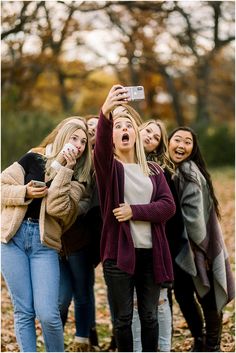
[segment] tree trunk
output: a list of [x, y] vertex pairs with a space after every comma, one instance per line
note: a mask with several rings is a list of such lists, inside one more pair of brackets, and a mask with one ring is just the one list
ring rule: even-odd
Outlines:
[[182, 110], [179, 99], [179, 95], [178, 92], [175, 87], [174, 82], [171, 76], [169, 76], [167, 72], [162, 70], [162, 75], [163, 75], [166, 82], [167, 87], [168, 91], [172, 98], [172, 101], [173, 109], [175, 113], [175, 118], [178, 125], [179, 126], [183, 126], [184, 124], [184, 118]]
[[197, 100], [196, 107], [196, 118], [195, 120], [197, 124], [206, 124], [210, 122], [210, 117], [208, 107], [209, 86], [209, 82], [210, 66], [208, 62], [204, 60], [204, 62], [200, 64], [198, 68], [197, 69], [197, 83], [196, 96]]
[[72, 105], [67, 95], [65, 85], [65, 78], [64, 74], [60, 71], [57, 71], [57, 74], [59, 85], [60, 98], [63, 110], [64, 111], [66, 112], [70, 110], [72, 106]]

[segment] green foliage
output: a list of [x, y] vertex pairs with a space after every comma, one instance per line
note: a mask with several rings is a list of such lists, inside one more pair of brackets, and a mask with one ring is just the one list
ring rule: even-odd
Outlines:
[[203, 125], [195, 129], [197, 132], [200, 145], [203, 156], [206, 161], [208, 166], [215, 167], [229, 165], [234, 165], [235, 161], [235, 150], [234, 133], [234, 129], [228, 124], [223, 123], [218, 125]]
[[1, 97], [1, 104], [2, 110], [13, 110], [13, 107], [15, 107], [19, 106], [21, 99], [20, 93], [21, 87], [16, 84], [11, 84], [13, 85], [9, 85], [5, 90], [4, 88]]
[[30, 112], [22, 111], [18, 112], [14, 111], [15, 112], [2, 112], [1, 133], [1, 137], [2, 145], [1, 151], [2, 165], [1, 163], [2, 170], [18, 159], [33, 147], [37, 146], [46, 135], [56, 126], [57, 122], [64, 118], [57, 116], [57, 119], [44, 112]]

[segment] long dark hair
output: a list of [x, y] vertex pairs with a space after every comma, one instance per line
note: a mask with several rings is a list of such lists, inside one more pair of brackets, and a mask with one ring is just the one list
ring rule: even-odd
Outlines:
[[[193, 148], [191, 153], [189, 157], [182, 162], [191, 160], [195, 162], [200, 171], [203, 175], [208, 185], [211, 197], [212, 197], [215, 208], [216, 213], [218, 218], [220, 219], [219, 203], [216, 197], [213, 186], [210, 174], [207, 170], [206, 163], [201, 153], [198, 142], [197, 135], [191, 128], [184, 126], [175, 128], [169, 135], [168, 138], [169, 142], [170, 140], [177, 131], [186, 131], [191, 133], [193, 141]], [[180, 164], [178, 167], [181, 173], [185, 180], [193, 182], [197, 183], [193, 176], [183, 171]]]

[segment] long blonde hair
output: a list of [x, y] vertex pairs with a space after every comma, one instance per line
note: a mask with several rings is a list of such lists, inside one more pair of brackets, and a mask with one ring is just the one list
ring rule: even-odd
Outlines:
[[57, 158], [63, 147], [69, 140], [72, 135], [77, 129], [81, 129], [86, 134], [87, 140], [86, 146], [82, 156], [78, 159], [74, 168], [74, 178], [81, 182], [88, 182], [90, 177], [91, 163], [91, 149], [89, 141], [88, 130], [84, 128], [84, 127], [78, 120], [78, 123], [74, 122], [68, 122], [62, 126], [58, 132], [52, 145], [52, 151], [50, 155], [47, 159], [45, 168], [46, 174], [49, 179], [53, 179], [56, 174], [56, 170], [51, 167], [52, 162]]
[[173, 175], [175, 169], [174, 165], [170, 159], [168, 149], [168, 137], [165, 125], [164, 124], [161, 120], [156, 119], [152, 119], [145, 122], [141, 125], [139, 127], [139, 131], [146, 129], [150, 124], [154, 124], [158, 126], [161, 132], [161, 137], [160, 142], [156, 148], [152, 151], [148, 153], [146, 153], [146, 157], [148, 161], [153, 161], [160, 165], [163, 169], [168, 169]]
[[121, 117], [128, 118], [131, 122], [135, 131], [136, 139], [134, 149], [135, 147], [135, 159], [137, 160], [137, 164], [139, 164], [142, 170], [144, 175], [148, 175], [152, 174], [151, 170], [150, 170], [147, 162], [143, 145], [141, 138], [136, 120], [136, 116], [134, 117], [131, 115], [127, 109], [126, 109], [114, 114], [114, 120]]
[[77, 119], [79, 124], [79, 122], [81, 122], [86, 126], [87, 126], [86, 119], [80, 116], [72, 116], [62, 120], [51, 132], [44, 138], [36, 148], [42, 147], [44, 148], [48, 145], [53, 143], [60, 129], [66, 124], [73, 120]]

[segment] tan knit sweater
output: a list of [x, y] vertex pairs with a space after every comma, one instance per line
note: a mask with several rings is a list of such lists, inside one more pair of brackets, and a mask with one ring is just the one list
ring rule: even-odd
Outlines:
[[[51, 184], [48, 190], [47, 196], [42, 199], [39, 221], [40, 233], [41, 242], [46, 245], [57, 250], [61, 249], [61, 236], [74, 222], [77, 216], [78, 210], [78, 204], [83, 194], [85, 187], [77, 181], [72, 181], [73, 170], [65, 167], [61, 167]], [[25, 173], [23, 168], [19, 163], [15, 162], [1, 173], [1, 179], [1, 241], [7, 243], [15, 235], [23, 220], [27, 210], [28, 204], [33, 201], [25, 199], [26, 191], [26, 185], [24, 185], [24, 177]]]

